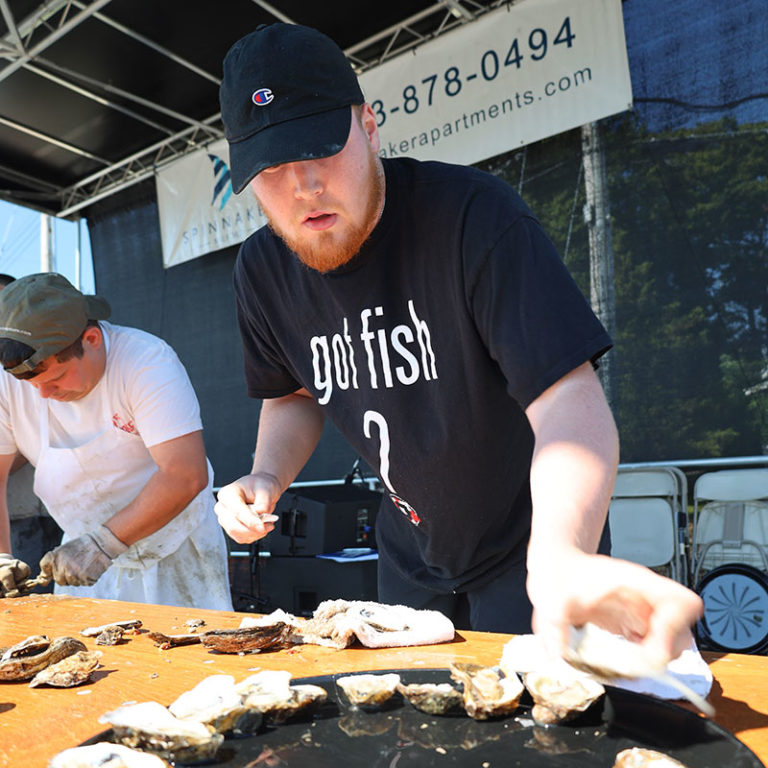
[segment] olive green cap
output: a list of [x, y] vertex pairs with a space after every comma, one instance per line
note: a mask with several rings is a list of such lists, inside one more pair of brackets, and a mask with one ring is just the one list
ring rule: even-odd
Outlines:
[[12, 374], [24, 373], [35, 369], [41, 361], [65, 348], [77, 340], [85, 329], [89, 320], [104, 320], [110, 317], [111, 311], [109, 304], [104, 298], [94, 295], [85, 295], [78, 290], [63, 276], [57, 273], [50, 272], [30, 275], [15, 280], [0, 291], [0, 337], [21, 342], [36, 350], [31, 356], [16, 366], [6, 370]]

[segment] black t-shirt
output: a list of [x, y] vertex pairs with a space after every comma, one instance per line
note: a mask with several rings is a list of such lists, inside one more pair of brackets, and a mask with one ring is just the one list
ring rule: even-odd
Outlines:
[[305, 386], [361, 457], [377, 471], [393, 502], [376, 518], [379, 552], [403, 575], [422, 586], [444, 592], [484, 583], [524, 554], [530, 526], [529, 468], [534, 440], [524, 409], [542, 392], [574, 368], [605, 353], [612, 342], [573, 281], [541, 226], [514, 190], [495, 177], [467, 167], [399, 159], [385, 160], [386, 202], [381, 219], [358, 255], [344, 267], [326, 275], [307, 269], [266, 226], [242, 245], [235, 270], [235, 287], [249, 396], [260, 398], [280, 397]]

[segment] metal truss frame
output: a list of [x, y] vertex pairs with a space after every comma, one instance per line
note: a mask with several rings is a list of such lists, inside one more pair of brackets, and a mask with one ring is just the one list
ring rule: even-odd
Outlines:
[[[165, 137], [148, 146], [115, 162], [99, 157], [79, 147], [0, 116], [1, 124], [77, 155], [83, 156], [104, 167], [67, 187], [57, 187], [48, 181], [0, 168], [28, 187], [14, 202], [31, 207], [50, 206], [51, 199], [58, 201], [56, 216], [77, 219], [83, 210], [95, 202], [151, 177], [157, 170], [224, 137], [220, 113], [216, 112], [201, 120], [182, 114], [110, 85], [56, 65], [43, 55], [48, 47], [88, 19], [98, 20], [200, 76], [218, 85], [218, 78], [168, 49], [110, 18], [104, 10], [111, 0], [45, 0], [26, 19], [15, 20], [7, 0], [0, 0], [0, 9], [9, 31], [0, 41], [0, 82], [21, 68], [152, 127]], [[347, 48], [345, 54], [359, 74], [476, 18], [502, 5], [511, 5], [510, 0], [502, 0], [482, 5], [472, 0], [437, 0], [434, 4]], [[279, 9], [279, 1], [251, 0], [277, 20], [290, 23], [294, 21]], [[128, 105], [142, 108], [140, 112]]]

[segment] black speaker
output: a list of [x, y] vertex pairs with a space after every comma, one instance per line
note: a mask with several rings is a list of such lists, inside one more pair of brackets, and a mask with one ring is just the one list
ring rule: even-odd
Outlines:
[[258, 558], [258, 593], [255, 597], [259, 612], [269, 613], [278, 608], [297, 616], [310, 617], [321, 601], [339, 599], [377, 601], [377, 560], [352, 561], [341, 563], [317, 557], [273, 556]]
[[335, 552], [347, 548], [375, 547], [374, 529], [376, 514], [383, 494], [358, 485], [345, 485], [308, 486], [286, 491], [275, 506], [275, 513], [279, 518], [274, 529], [263, 542], [263, 548], [275, 556], [305, 556]]

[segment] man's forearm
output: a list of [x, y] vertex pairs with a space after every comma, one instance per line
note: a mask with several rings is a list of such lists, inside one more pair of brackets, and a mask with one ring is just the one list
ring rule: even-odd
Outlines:
[[618, 464], [618, 437], [613, 419], [593, 372], [582, 370], [544, 394], [540, 402], [534, 405], [530, 416], [535, 435], [535, 446], [530, 475], [533, 512], [531, 539], [529, 549], [529, 566], [557, 556], [557, 552], [576, 549], [590, 554], [596, 551], [605, 522]]
[[110, 530], [124, 543], [129, 545], [157, 531], [180, 513], [208, 485], [208, 468], [202, 434], [198, 431], [150, 447], [149, 451], [158, 468], [133, 500], [106, 522]]
[[319, 441], [323, 431], [324, 417], [321, 409], [315, 400], [301, 391], [284, 397], [263, 400], [259, 423], [258, 434], [252, 469], [252, 474], [266, 474], [275, 478], [282, 492], [290, 485], [311, 456]]

